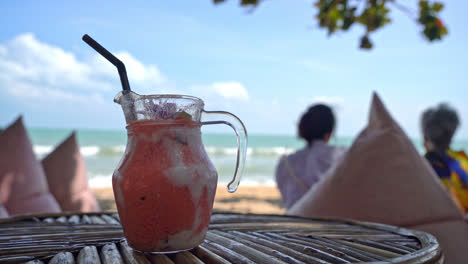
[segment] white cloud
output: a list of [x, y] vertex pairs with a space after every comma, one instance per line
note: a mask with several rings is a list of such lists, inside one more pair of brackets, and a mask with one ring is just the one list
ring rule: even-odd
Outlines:
[[[3, 46], [4, 52], [2, 52], [0, 60], [0, 74], [8, 76], [10, 78], [37, 84], [41, 84], [48, 87], [56, 87], [73, 85], [83, 88], [89, 88], [97, 80], [91, 80], [91, 82], [86, 82], [89, 80], [81, 78], [89, 75], [91, 71], [90, 67], [84, 63], [78, 61], [72, 53], [66, 52], [59, 48], [39, 42], [32, 34], [24, 34], [18, 36]], [[99, 85], [95, 88], [101, 89], [106, 88], [106, 86]]]
[[[41, 42], [32, 34], [27, 33], [18, 36], [11, 40], [0, 45], [0, 90], [5, 91], [10, 95], [22, 99], [76, 101], [92, 100], [92, 102], [102, 101], [102, 93], [115, 90], [115, 94], [120, 88], [119, 74], [114, 66], [97, 53], [89, 60], [80, 60], [72, 53], [55, 46]], [[156, 65], [145, 65], [126, 52], [116, 54], [126, 65], [131, 86], [137, 88], [154, 88], [164, 83], [165, 79]]]
[[225, 99], [237, 101], [248, 101], [249, 97], [247, 89], [239, 82], [216, 82], [210, 85], [196, 86], [192, 87], [192, 91], [200, 96], [204, 97], [213, 98], [213, 96], [217, 97], [221, 97]]
[[28, 99], [36, 100], [40, 97], [44, 102], [51, 99], [56, 101], [80, 103], [103, 103], [104, 101], [101, 94], [95, 92], [91, 93], [83, 94], [77, 94], [54, 88], [46, 87], [41, 87], [37, 86], [24, 82], [15, 82], [14, 86], [12, 85], [9, 87], [14, 87], [13, 89], [9, 89], [9, 93], [13, 96], [20, 97]]
[[240, 83], [236, 82], [221, 82], [219, 83], [215, 83], [212, 85], [213, 89], [215, 92], [223, 97], [241, 100], [248, 100], [249, 98], [248, 93], [244, 86]]
[[0, 56], [5, 56], [7, 52], [7, 49], [4, 47], [0, 45]]
[[[93, 50], [89, 48], [89, 57], [82, 59], [77, 57], [74, 53], [53, 45], [39, 41], [34, 35], [29, 33], [20, 35], [7, 42], [0, 43], [0, 96], [5, 96], [6, 100], [11, 101], [23, 110], [29, 111], [28, 115], [39, 117], [45, 111], [49, 113], [57, 113], [51, 119], [60, 120], [60, 115], [66, 112], [66, 116], [78, 116], [83, 111], [100, 111], [112, 114], [116, 106], [112, 104], [112, 98], [120, 89], [120, 81], [116, 68]], [[143, 63], [127, 52], [117, 52], [116, 56], [123, 61], [126, 66], [131, 88], [142, 93], [172, 93], [193, 94], [204, 99], [210, 110], [224, 110], [242, 114], [246, 117], [251, 100], [247, 88], [240, 82], [235, 81], [215, 82], [205, 85], [182, 87], [171, 87], [171, 83], [165, 78], [156, 65]], [[75, 123], [88, 121], [75, 119]]]
[[[139, 86], [143, 86], [145, 88], [154, 88], [155, 85], [159, 85], [167, 81], [156, 65], [145, 65], [136, 59], [130, 54], [127, 52], [118, 52], [120, 53], [113, 54], [120, 59], [125, 65], [130, 83], [131, 86], [135, 85]], [[114, 78], [119, 75], [115, 66], [110, 63], [104, 58], [98, 54], [93, 57], [91, 64], [92, 69], [98, 69], [98, 75], [104, 75], [110, 78]]]

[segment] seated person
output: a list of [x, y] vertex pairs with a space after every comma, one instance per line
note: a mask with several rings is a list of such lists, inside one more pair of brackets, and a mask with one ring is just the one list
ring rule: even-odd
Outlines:
[[451, 194], [454, 199], [462, 208], [465, 212], [468, 208], [468, 156], [462, 151], [455, 151], [450, 149], [452, 138], [459, 124], [459, 119], [455, 110], [444, 104], [441, 104], [435, 108], [430, 108], [423, 113], [421, 121], [423, 136], [424, 134], [424, 146], [427, 152], [425, 156], [436, 172], [443, 184]]
[[341, 156], [345, 152], [344, 148], [327, 145], [335, 126], [335, 118], [331, 108], [322, 104], [317, 104], [310, 107], [301, 117], [298, 127], [298, 135], [308, 143], [306, 147], [290, 155], [282, 157], [276, 169], [276, 179], [277, 185], [281, 193], [283, 202], [286, 208], [290, 208], [293, 204], [307, 192], [309, 188], [317, 182], [320, 178]]

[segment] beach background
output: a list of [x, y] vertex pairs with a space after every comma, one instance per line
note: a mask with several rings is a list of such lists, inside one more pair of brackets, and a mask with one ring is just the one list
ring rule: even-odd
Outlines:
[[[280, 198], [274, 182], [274, 173], [278, 158], [304, 146], [295, 136], [297, 120], [311, 104], [323, 103], [333, 108], [337, 121], [336, 136], [332, 143], [348, 147], [367, 121], [370, 101], [374, 92], [380, 96], [386, 107], [405, 132], [413, 137], [417, 148], [422, 154], [420, 119], [423, 111], [440, 103], [447, 103], [458, 111], [461, 123], [456, 135], [454, 148], [468, 150], [468, 108], [466, 104], [468, 96], [466, 70], [468, 66], [466, 12], [468, 1], [447, 1], [440, 18], [448, 28], [448, 37], [429, 43], [422, 35], [422, 26], [396, 7], [390, 6], [391, 23], [372, 36], [373, 48], [365, 51], [359, 48], [363, 33], [361, 25], [330, 37], [314, 16], [318, 10], [310, 1], [263, 1], [255, 8], [240, 6], [238, 1], [226, 1], [216, 5], [211, 1], [113, 1], [111, 7], [108, 1], [42, 1], [0, 1], [0, 8], [6, 15], [0, 16], [0, 24], [7, 25], [0, 32], [0, 130], [22, 115], [38, 158], [42, 158], [76, 129], [82, 153], [86, 163], [89, 183], [106, 209], [112, 207], [111, 176], [124, 151], [126, 142], [125, 123], [121, 107], [112, 100], [122, 88], [118, 72], [113, 65], [82, 40], [83, 34], [88, 34], [125, 64], [130, 88], [138, 94], [176, 94], [196, 96], [204, 101], [206, 110], [220, 110], [232, 113], [240, 118], [249, 132], [249, 147], [245, 172], [237, 192], [229, 195], [225, 188], [235, 168], [236, 138], [229, 126], [203, 126], [205, 147], [220, 175], [215, 209], [277, 212], [282, 210]], [[401, 1], [405, 7], [417, 16], [418, 1]]]
[[[227, 192], [226, 187], [234, 172], [237, 148], [235, 134], [202, 133], [205, 148], [219, 174], [219, 182], [214, 206], [214, 210], [247, 213], [266, 213], [279, 214], [284, 213], [285, 209], [282, 205], [280, 194], [275, 184], [274, 173], [279, 158], [283, 155], [291, 153], [298, 149], [304, 147], [304, 142], [292, 135], [265, 135], [255, 134], [249, 135], [246, 165], [238, 190], [232, 194]], [[112, 174], [124, 152], [127, 138], [126, 131], [122, 130], [78, 130], [77, 135], [81, 153], [85, 160], [89, 184], [98, 199], [103, 210], [116, 211], [111, 185]], [[41, 159], [49, 153], [71, 133], [70, 129], [33, 129], [28, 130], [36, 156]], [[345, 137], [333, 136], [331, 144], [348, 147], [352, 144], [353, 137]], [[454, 149], [468, 150], [468, 140], [455, 140], [452, 145]], [[421, 139], [412, 139], [413, 143], [421, 155], [424, 151]]]

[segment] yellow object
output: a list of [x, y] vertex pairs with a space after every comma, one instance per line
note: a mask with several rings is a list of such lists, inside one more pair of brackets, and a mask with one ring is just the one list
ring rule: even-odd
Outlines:
[[451, 170], [450, 181], [458, 199], [462, 206], [464, 207], [465, 211], [468, 210], [468, 183], [467, 179], [468, 173], [468, 156], [462, 151], [455, 152], [457, 151], [448, 150], [447, 155], [458, 163], [451, 166], [449, 166]]
[[465, 214], [468, 210], [468, 156], [462, 151], [457, 151], [447, 150], [445, 151], [434, 151], [428, 152], [425, 156], [430, 163], [442, 182], [451, 195], [454, 200]]

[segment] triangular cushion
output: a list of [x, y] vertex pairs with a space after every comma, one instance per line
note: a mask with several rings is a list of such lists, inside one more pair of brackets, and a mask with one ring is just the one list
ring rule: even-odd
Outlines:
[[460, 211], [442, 186], [429, 164], [421, 157], [409, 139], [388, 112], [378, 96], [374, 94], [370, 111], [368, 126], [364, 129], [353, 143], [342, 161], [300, 199], [287, 213], [297, 215], [312, 217], [329, 217], [348, 218], [404, 226], [421, 224], [444, 220], [455, 220], [463, 218]]
[[16, 121], [3, 131], [0, 135], [0, 201], [5, 207], [10, 215], [34, 213], [60, 212], [60, 208], [53, 196], [49, 192], [45, 175], [40, 163], [37, 160], [20, 116]]
[[80, 211], [84, 212], [99, 211], [99, 207], [95, 197], [88, 186], [88, 181], [86, 171], [85, 163], [80, 151], [76, 138], [76, 134], [74, 132], [59, 145], [48, 155], [41, 161], [48, 181], [50, 191], [57, 200], [64, 211]]
[[457, 264], [466, 264], [468, 261], [468, 222], [461, 220], [454, 221], [446, 221], [435, 223], [416, 226], [411, 226], [407, 228], [409, 228], [427, 232], [435, 236], [439, 243], [442, 249], [445, 259], [444, 263]]
[[7, 218], [8, 216], [8, 214], [6, 210], [2, 204], [0, 204], [0, 218]]

